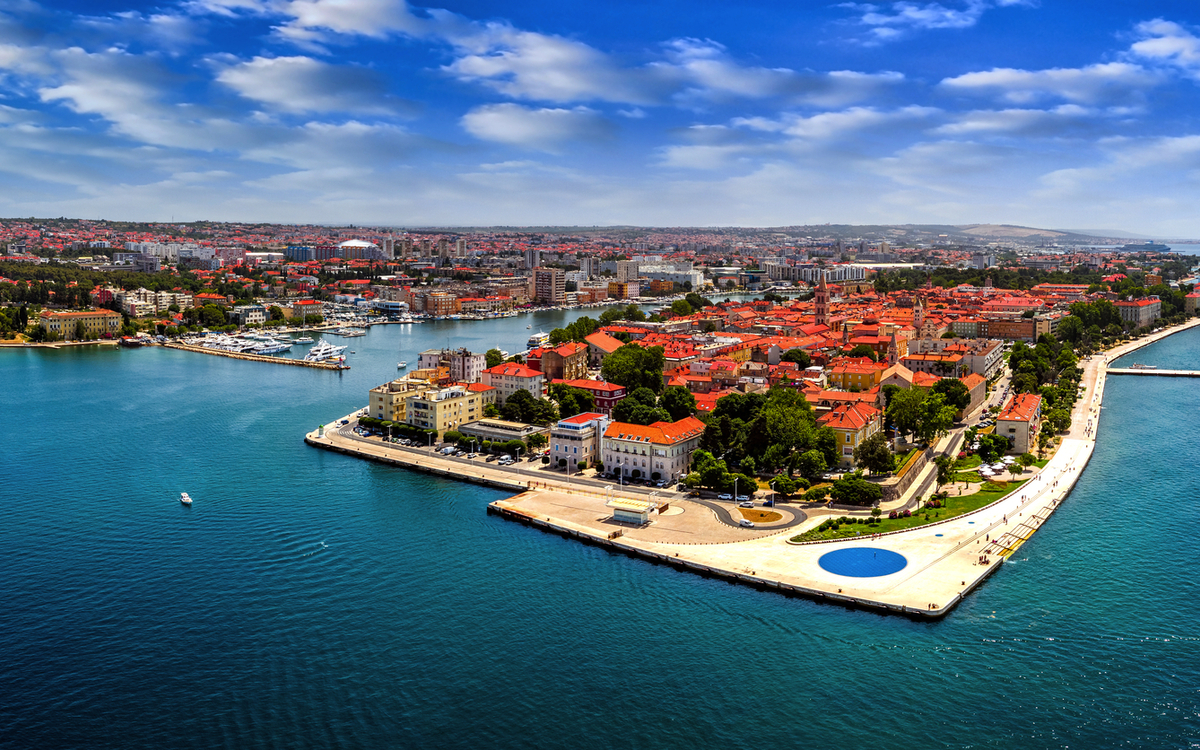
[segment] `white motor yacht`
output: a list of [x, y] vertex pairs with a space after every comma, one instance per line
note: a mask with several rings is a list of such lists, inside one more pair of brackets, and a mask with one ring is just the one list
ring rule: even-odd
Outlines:
[[182, 504], [190, 506], [192, 504], [192, 500], [187, 492], [182, 492], [180, 496], [180, 501]]

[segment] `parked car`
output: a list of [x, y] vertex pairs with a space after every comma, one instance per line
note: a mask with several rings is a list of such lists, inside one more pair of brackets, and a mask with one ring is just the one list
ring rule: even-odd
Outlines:
[[[741, 502], [749, 503], [750, 497], [746, 495], [738, 495], [737, 498], [738, 501]], [[753, 507], [751, 502], [750, 507]]]
[[473, 459], [477, 458], [478, 453], [468, 453], [466, 456], [467, 459]]
[[732, 500], [733, 498], [732, 494], [727, 493], [723, 493], [718, 495], [717, 499], [722, 500]]
[[496, 456], [494, 455], [489, 455], [485, 458], [485, 462], [491, 462], [496, 460]]
[[748, 508], [753, 508], [754, 504], [749, 501], [743, 501], [739, 503], [739, 507]]

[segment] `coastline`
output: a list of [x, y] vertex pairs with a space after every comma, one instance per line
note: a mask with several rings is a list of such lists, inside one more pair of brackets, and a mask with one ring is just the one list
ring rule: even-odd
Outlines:
[[[490, 503], [487, 512], [608, 549], [685, 570], [765, 589], [843, 605], [927, 619], [943, 618], [1040, 529], [1071, 491], [1093, 455], [1108, 362], [1200, 324], [1200, 318], [1092, 356], [1082, 362], [1084, 391], [1073, 408], [1071, 430], [1063, 436], [1057, 451], [1044, 468], [1031, 474], [1023, 485], [991, 505], [954, 518], [896, 532], [795, 545], [788, 540], [804, 526], [773, 532], [769, 526], [751, 538], [711, 541], [667, 541], [652, 522], [644, 527], [614, 526], [602, 494], [563, 487], [559, 481], [522, 482], [490, 477], [484, 465], [476, 476], [455, 465], [440, 466], [435, 456], [396, 459], [385, 445], [349, 444], [312, 432], [304, 440], [315, 447], [517, 492], [515, 496]], [[901, 555], [905, 565], [897, 572], [867, 577], [850, 577], [829, 572], [820, 562], [827, 552], [858, 548]], [[686, 501], [670, 501], [688, 512], [713, 513]]]

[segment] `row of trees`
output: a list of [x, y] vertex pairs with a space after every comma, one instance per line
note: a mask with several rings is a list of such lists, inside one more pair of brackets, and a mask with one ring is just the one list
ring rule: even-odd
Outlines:
[[683, 386], [672, 386], [665, 389], [660, 397], [647, 387], [637, 388], [615, 405], [612, 411], [612, 417], [614, 421], [646, 425], [659, 421], [672, 422], [685, 418], [695, 412], [696, 402], [694, 395]]
[[791, 389], [776, 387], [766, 393], [730, 394], [720, 399], [708, 420], [699, 447], [726, 460], [748, 474], [759, 472], [769, 474], [785, 468], [789, 476], [795, 473], [811, 479], [818, 476], [839, 461], [839, 448], [836, 435], [830, 427], [817, 427], [815, 417], [810, 406], [802, 395]]
[[956, 378], [944, 378], [927, 390], [918, 388], [904, 389], [888, 385], [883, 388], [886, 404], [885, 415], [886, 423], [900, 435], [908, 436], [917, 443], [930, 443], [948, 433], [953, 425], [956, 414], [970, 404], [970, 395], [964, 384]]
[[0, 333], [5, 334], [8, 338], [14, 333], [24, 332], [29, 323], [29, 312], [28, 307], [24, 305], [8, 307], [0, 307]]

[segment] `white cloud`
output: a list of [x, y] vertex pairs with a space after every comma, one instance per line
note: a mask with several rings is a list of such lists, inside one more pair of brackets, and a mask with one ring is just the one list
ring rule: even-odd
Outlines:
[[1010, 135], [1023, 134], [1027, 135], [1056, 133], [1069, 126], [1088, 120], [1102, 117], [1113, 113], [1072, 104], [1065, 104], [1048, 110], [1032, 109], [977, 110], [957, 115], [953, 121], [936, 128], [934, 132], [943, 135], [968, 135], [992, 133]]
[[915, 31], [946, 29], [965, 29], [975, 26], [986, 11], [992, 8], [1033, 4], [1025, 0], [967, 0], [959, 6], [950, 6], [937, 2], [894, 2], [886, 4], [858, 3], [846, 3], [841, 6], [858, 12], [857, 23], [867, 27], [874, 42], [890, 41]]
[[813, 116], [787, 115], [777, 120], [762, 118], [738, 118], [733, 121], [733, 125], [759, 131], [781, 133], [796, 139], [812, 141], [822, 141], [845, 136], [850, 136], [867, 129], [891, 125], [904, 121], [924, 119], [939, 113], [939, 109], [919, 106], [910, 106], [890, 111], [884, 111], [869, 107], [856, 107], [841, 111], [820, 113]]
[[588, 45], [561, 37], [518, 30], [506, 25], [492, 24], [476, 35], [456, 39], [461, 56], [443, 69], [460, 80], [479, 83], [512, 98], [554, 102], [601, 101], [628, 104], [652, 104], [661, 96], [652, 78], [644, 72], [623, 70], [608, 56]]
[[385, 80], [373, 71], [364, 68], [333, 65], [303, 56], [272, 58], [259, 57], [222, 68], [215, 79], [244, 97], [265, 104], [275, 110], [293, 113], [320, 112], [352, 112], [383, 115], [411, 112], [414, 106], [387, 93]]
[[996, 95], [1008, 102], [1023, 104], [1047, 98], [1056, 98], [1082, 104], [1091, 104], [1109, 100], [1124, 101], [1157, 84], [1160, 80], [1159, 76], [1139, 65], [1122, 62], [1093, 64], [1082, 68], [1060, 68], [1040, 70], [1025, 70], [1009, 68], [997, 68], [987, 71], [974, 72], [943, 80], [940, 84], [944, 89], [965, 94]]
[[869, 97], [904, 80], [898, 72], [866, 73], [852, 71], [800, 72], [789, 69], [746, 66], [729, 57], [723, 46], [709, 40], [679, 39], [666, 43], [664, 57], [642, 66], [623, 66], [615, 58], [579, 41], [514, 29], [506, 25], [491, 24], [478, 33], [451, 36], [461, 56], [443, 69], [463, 81], [478, 83], [512, 98], [560, 103], [594, 101], [641, 105], [665, 104], [671, 101], [690, 107], [716, 101], [775, 98], [824, 106], [840, 106]]
[[1173, 66], [1196, 78], [1200, 78], [1200, 39], [1180, 24], [1159, 18], [1138, 24], [1135, 31], [1144, 38], [1132, 44], [1130, 51], [1131, 56], [1151, 62]]
[[479, 106], [462, 117], [462, 125], [470, 133], [479, 139], [555, 153], [568, 141], [598, 141], [611, 138], [614, 132], [612, 124], [595, 111], [584, 107], [571, 109], [551, 108], [533, 109], [510, 103]]
[[413, 14], [404, 0], [288, 0], [273, 7], [277, 12], [291, 18], [284, 24], [274, 28], [282, 38], [307, 46], [328, 42], [331, 34], [362, 36], [378, 39], [384, 39], [395, 34], [421, 36], [429, 31], [429, 22]]

